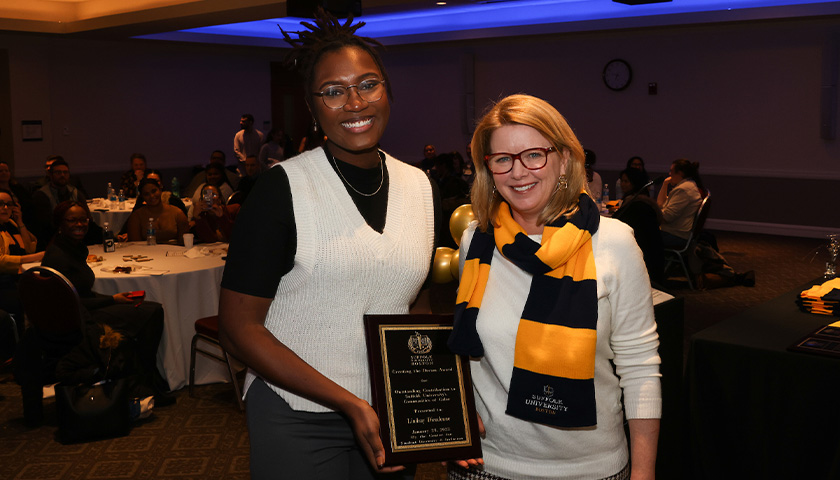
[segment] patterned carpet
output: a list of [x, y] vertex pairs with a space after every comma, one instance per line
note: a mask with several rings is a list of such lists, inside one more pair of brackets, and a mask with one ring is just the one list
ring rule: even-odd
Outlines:
[[[248, 440], [244, 414], [239, 411], [230, 385], [209, 385], [196, 388], [196, 398], [189, 397], [187, 389], [177, 392], [177, 405], [156, 409], [152, 417], [135, 426], [128, 437], [66, 446], [53, 439], [56, 428], [54, 403], [48, 399], [45, 404], [45, 426], [28, 430], [23, 424], [20, 391], [9, 377], [0, 373], [0, 480], [169, 479], [249, 479]], [[670, 292], [686, 298], [685, 349], [692, 334], [756, 304], [769, 300], [819, 276], [824, 269], [824, 259], [810, 260], [810, 256], [823, 242], [819, 240], [724, 232], [716, 232], [721, 253], [737, 271], [755, 270], [756, 286], [751, 288], [740, 286], [701, 291], [688, 290], [684, 284], [676, 282], [668, 285]], [[419, 466], [416, 480], [443, 480], [446, 476], [439, 464]], [[450, 289], [437, 287], [435, 291], [437, 311], [443, 309], [454, 295]]]

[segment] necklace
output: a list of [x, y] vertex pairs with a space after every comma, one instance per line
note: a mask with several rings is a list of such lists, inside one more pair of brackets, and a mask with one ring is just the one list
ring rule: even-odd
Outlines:
[[335, 157], [331, 153], [327, 152], [330, 159], [331, 159], [334, 166], [339, 175], [345, 184], [358, 194], [367, 197], [371, 197], [377, 194], [381, 189], [384, 183], [384, 161], [380, 159], [381, 174], [380, 185], [374, 192], [370, 193], [364, 193], [355, 188], [344, 176], [338, 166]]

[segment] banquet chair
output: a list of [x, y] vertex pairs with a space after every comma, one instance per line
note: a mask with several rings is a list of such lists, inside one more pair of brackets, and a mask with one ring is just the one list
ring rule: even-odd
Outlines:
[[23, 273], [19, 281], [19, 294], [25, 315], [31, 326], [24, 334], [15, 354], [14, 365], [15, 378], [21, 387], [25, 423], [32, 426], [39, 425], [43, 417], [43, 386], [56, 382], [56, 366], [61, 358], [68, 354], [82, 339], [83, 308], [76, 289], [66, 277], [56, 270], [46, 267], [33, 267]]
[[245, 196], [244, 192], [240, 191], [236, 191], [231, 194], [227, 200], [226, 204], [229, 205], [237, 204], [241, 204], [245, 201]]
[[692, 275], [691, 269], [689, 265], [689, 259], [696, 247], [698, 238], [704, 226], [709, 210], [710, 193], [708, 189], [695, 216], [691, 231], [685, 245], [678, 249], [665, 248], [664, 251], [666, 264], [665, 271], [668, 272], [673, 265], [680, 264], [688, 282], [689, 286], [692, 290], [697, 288], [697, 284]]
[[[227, 364], [231, 382], [234, 387], [235, 393], [240, 410], [244, 410], [241, 391], [236, 378], [236, 373], [231, 362], [231, 357], [222, 347], [219, 340], [219, 318], [217, 315], [198, 319], [195, 323], [195, 332], [191, 344], [189, 387], [189, 395], [193, 397], [193, 389], [195, 377], [195, 368], [196, 352]], [[215, 345], [216, 351], [210, 351], [199, 348], [197, 344], [199, 340]], [[216, 352], [221, 351], [221, 355]]]

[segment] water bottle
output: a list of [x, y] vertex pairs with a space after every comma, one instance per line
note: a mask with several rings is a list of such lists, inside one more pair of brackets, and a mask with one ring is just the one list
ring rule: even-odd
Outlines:
[[110, 228], [109, 222], [103, 222], [103, 249], [105, 253], [114, 252], [116, 248], [115, 241], [114, 233]]
[[176, 198], [180, 198], [180, 184], [177, 178], [178, 177], [173, 177], [171, 181], [171, 195]]
[[148, 220], [147, 233], [147, 245], [156, 245], [156, 232], [154, 224], [154, 220], [151, 216]]
[[602, 194], [602, 203], [605, 209], [607, 205], [610, 200], [609, 186], [605, 183], [603, 187]]
[[108, 186], [108, 200], [113, 203], [111, 205], [116, 204], [117, 200], [116, 192], [111, 183], [109, 181]]
[[126, 201], [123, 189], [119, 189], [119, 195], [118, 199], [119, 201], [119, 207], [117, 207], [121, 210], [125, 210], [126, 208], [125, 201]]

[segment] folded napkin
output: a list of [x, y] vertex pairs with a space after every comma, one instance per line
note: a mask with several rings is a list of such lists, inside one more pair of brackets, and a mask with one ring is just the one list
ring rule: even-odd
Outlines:
[[819, 314], [835, 316], [840, 316], [840, 308], [837, 307], [840, 305], [840, 277], [826, 281], [819, 285], [815, 285], [801, 292], [799, 297], [796, 302], [800, 309], [805, 312]]
[[209, 254], [204, 247], [195, 246], [184, 252], [184, 256], [188, 258], [198, 258], [206, 256]]

